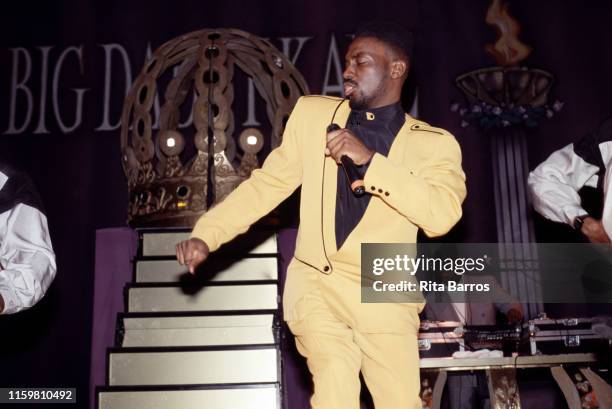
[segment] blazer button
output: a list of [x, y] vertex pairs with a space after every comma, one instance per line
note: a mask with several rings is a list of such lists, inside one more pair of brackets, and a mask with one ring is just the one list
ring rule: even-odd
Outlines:
[[375, 186], [371, 186], [371, 190], [374, 191], [376, 190]]
[[385, 192], [385, 196], [389, 196], [391, 194], [389, 192]]
[[330, 269], [330, 267], [326, 265], [323, 270], [326, 272], [328, 272]]
[[383, 190], [382, 189], [378, 189], [379, 194], [380, 193], [383, 193]]

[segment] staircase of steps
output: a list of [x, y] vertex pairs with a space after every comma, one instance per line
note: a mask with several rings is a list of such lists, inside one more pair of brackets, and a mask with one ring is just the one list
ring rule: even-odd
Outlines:
[[117, 316], [115, 347], [107, 351], [107, 386], [97, 388], [97, 409], [279, 409], [284, 408], [280, 339], [279, 254], [276, 235], [265, 231], [250, 232], [236, 239], [211, 256], [194, 277], [174, 259], [175, 244], [189, 236], [185, 229], [139, 230], [140, 248], [134, 263], [133, 281], [124, 288], [125, 311]]

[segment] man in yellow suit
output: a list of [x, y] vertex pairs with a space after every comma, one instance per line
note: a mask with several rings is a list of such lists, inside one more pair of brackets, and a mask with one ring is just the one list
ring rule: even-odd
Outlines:
[[[447, 131], [432, 127], [405, 114], [400, 105], [401, 90], [408, 73], [412, 41], [411, 34], [392, 24], [369, 24], [358, 31], [346, 54], [346, 67], [343, 74], [346, 99], [307, 95], [298, 101], [287, 123], [281, 145], [270, 153], [261, 169], [256, 170], [222, 202], [203, 215], [196, 224], [190, 239], [177, 245], [177, 259], [192, 271], [221, 245], [243, 232], [301, 186], [300, 222], [295, 254], [289, 266], [283, 298], [284, 317], [295, 337], [298, 349], [306, 358], [314, 382], [313, 409], [359, 409], [360, 370], [378, 409], [420, 409], [417, 336], [419, 321], [418, 314], [423, 307], [421, 303], [362, 303], [360, 295], [360, 243], [415, 243], [419, 227], [429, 236], [443, 235], [460, 219], [466, 191], [459, 145]], [[343, 155], [350, 157], [363, 177], [367, 193], [359, 198], [354, 195], [340, 163]], [[340, 130], [326, 132], [329, 123], [339, 124]]]

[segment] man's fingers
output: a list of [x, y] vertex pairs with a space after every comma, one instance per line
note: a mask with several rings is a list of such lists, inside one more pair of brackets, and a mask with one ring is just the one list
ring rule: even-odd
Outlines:
[[187, 250], [185, 254], [185, 263], [188, 264], [194, 259], [196, 251], [193, 247], [192, 245], [188, 245], [187, 248]]
[[176, 256], [180, 265], [187, 265], [190, 272], [194, 273], [197, 266], [203, 262], [207, 257], [209, 253], [209, 248], [202, 240], [196, 239], [191, 239], [178, 243], [176, 246]]
[[192, 256], [191, 254], [193, 250], [190, 241], [184, 241], [176, 244], [176, 253], [177, 259], [180, 265], [184, 265], [188, 263]]
[[176, 246], [176, 256], [178, 261], [180, 265], [184, 265], [184, 257], [182, 247], [182, 243], [178, 243]]
[[327, 133], [327, 142], [328, 142], [334, 139], [338, 136], [347, 131], [346, 129], [338, 129], [338, 130]]
[[195, 257], [195, 252], [192, 246], [188, 245], [187, 251], [185, 253], [184, 261], [184, 265], [187, 265], [190, 272], [193, 273], [195, 269], [194, 259]]
[[328, 141], [326, 145], [326, 149], [329, 150], [329, 154], [340, 164], [340, 158], [343, 154], [347, 154], [347, 150], [353, 150], [360, 142], [350, 131], [346, 129], [341, 130], [328, 134]]
[[332, 139], [328, 139], [326, 146], [331, 150], [332, 147], [337, 145], [339, 143], [344, 139], [342, 136], [337, 137]]
[[191, 274], [195, 274], [195, 270], [199, 262], [196, 258], [192, 258], [190, 262], [189, 261], [188, 269]]
[[205, 258], [205, 257], [204, 253], [198, 250], [194, 250], [192, 253], [192, 257], [191, 258], [188, 262], [189, 263], [188, 268], [190, 272], [190, 273], [194, 274], [197, 267]]
[[329, 146], [330, 154], [336, 161], [336, 162], [340, 163], [340, 158], [345, 151], [346, 149], [345, 150], [346, 145], [345, 140], [339, 140], [337, 143], [332, 146]]
[[333, 145], [338, 143], [340, 141], [346, 137], [345, 134], [349, 133], [344, 131], [346, 130], [340, 130], [328, 135], [327, 138], [327, 146]]

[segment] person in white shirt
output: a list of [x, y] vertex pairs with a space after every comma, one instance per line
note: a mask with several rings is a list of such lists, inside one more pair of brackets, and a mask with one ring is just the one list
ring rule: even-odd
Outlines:
[[[612, 183], [612, 117], [605, 121], [595, 130], [575, 144], [570, 144], [554, 152], [534, 170], [530, 174], [528, 178], [528, 185], [535, 210], [549, 220], [567, 224], [586, 237], [592, 243], [609, 243], [612, 236], [612, 195], [609, 191]], [[603, 198], [603, 207], [601, 217], [597, 214], [590, 214], [583, 206], [579, 192], [582, 188], [587, 186], [596, 189]]]
[[56, 264], [46, 218], [38, 195], [31, 181], [28, 176], [0, 163], [0, 314], [12, 314], [30, 308], [43, 297], [56, 274]]

